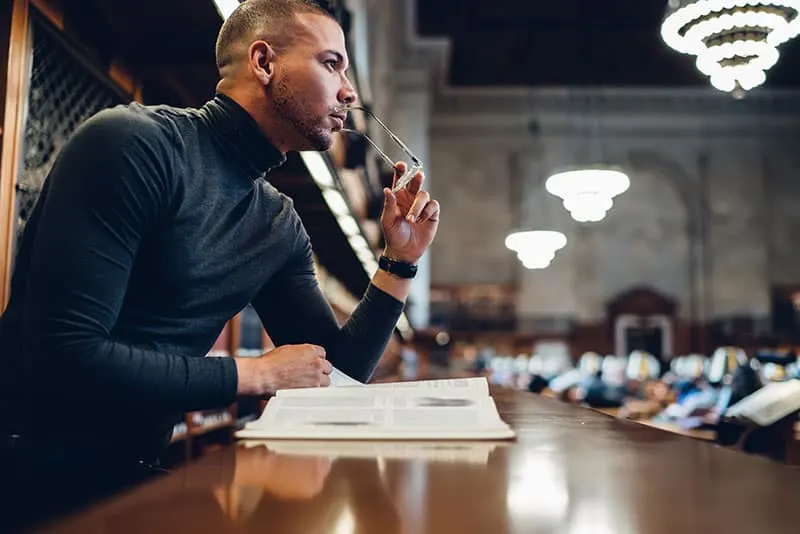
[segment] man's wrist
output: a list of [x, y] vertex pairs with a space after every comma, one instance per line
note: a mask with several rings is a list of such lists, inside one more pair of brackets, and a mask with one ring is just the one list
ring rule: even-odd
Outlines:
[[384, 256], [393, 261], [407, 263], [411, 265], [416, 265], [419, 260], [419, 257], [408, 257], [402, 254], [403, 253], [396, 252], [387, 247], [383, 252], [383, 256]]
[[404, 303], [408, 296], [410, 289], [412, 280], [408, 279], [404, 279], [382, 270], [378, 269], [373, 277], [371, 281], [374, 286], [395, 299]]
[[238, 379], [237, 384], [237, 395], [242, 396], [263, 396], [269, 393], [269, 380], [265, 375], [263, 362], [260, 362], [261, 358], [245, 358], [235, 357], [234, 361], [236, 365]]
[[415, 278], [417, 273], [418, 267], [412, 263], [394, 260], [383, 255], [379, 258], [378, 265], [379, 269], [397, 278], [408, 280]]

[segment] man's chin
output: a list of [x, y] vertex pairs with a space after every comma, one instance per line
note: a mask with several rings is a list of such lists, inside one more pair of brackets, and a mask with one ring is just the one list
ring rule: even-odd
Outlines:
[[302, 136], [297, 138], [296, 142], [290, 150], [297, 152], [308, 151], [317, 151], [321, 152], [326, 151], [330, 148], [333, 143], [333, 133], [329, 130], [317, 130], [309, 133], [300, 132]]
[[332, 134], [328, 133], [329, 134], [317, 134], [313, 136], [308, 138], [310, 146], [309, 146], [308, 150], [313, 150], [321, 152], [326, 151], [330, 148], [333, 143], [333, 138]]

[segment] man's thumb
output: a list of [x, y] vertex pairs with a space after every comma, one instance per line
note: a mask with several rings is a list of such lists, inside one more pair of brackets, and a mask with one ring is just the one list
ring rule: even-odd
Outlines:
[[385, 199], [384, 204], [384, 215], [389, 216], [393, 218], [396, 217], [397, 204], [397, 200], [395, 195], [388, 187], [383, 190]]

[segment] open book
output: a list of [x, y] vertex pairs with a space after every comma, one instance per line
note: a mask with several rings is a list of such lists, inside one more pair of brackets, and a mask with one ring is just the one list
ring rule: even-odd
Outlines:
[[249, 422], [235, 436], [248, 439], [291, 439], [314, 440], [350, 439], [367, 440], [495, 440], [513, 438], [515, 433], [499, 416], [485, 378], [474, 378], [401, 382], [365, 385], [353, 380], [354, 384], [345, 386], [341, 376], [337, 387], [279, 390], [256, 421]]
[[743, 420], [762, 427], [768, 426], [800, 410], [800, 380], [794, 379], [781, 382], [775, 382], [767, 385], [733, 405], [725, 412], [724, 417]]

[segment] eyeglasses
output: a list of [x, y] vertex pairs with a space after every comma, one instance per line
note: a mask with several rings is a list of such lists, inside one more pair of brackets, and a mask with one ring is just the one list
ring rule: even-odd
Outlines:
[[[406, 171], [403, 175], [399, 177], [395, 186], [391, 191], [395, 193], [406, 187], [416, 174], [423, 170], [423, 165], [420, 159], [416, 157], [400, 138], [395, 134], [376, 116], [372, 112], [365, 108], [360, 106], [344, 106], [336, 110], [340, 112], [348, 112], [356, 110], [362, 111], [376, 122], [399, 147], [407, 156], [409, 160]], [[395, 169], [395, 162], [369, 137], [364, 133], [355, 130], [343, 128], [341, 131], [354, 133], [364, 138], [377, 152], [381, 157], [391, 168]]]

